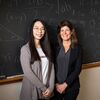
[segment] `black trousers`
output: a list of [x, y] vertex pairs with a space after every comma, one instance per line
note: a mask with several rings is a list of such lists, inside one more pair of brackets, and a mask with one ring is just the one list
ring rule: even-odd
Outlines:
[[60, 93], [56, 91], [55, 94], [54, 98], [56, 98], [53, 100], [76, 100], [77, 97], [79, 93], [79, 89], [75, 89], [77, 90], [68, 91], [63, 94], [60, 94]]

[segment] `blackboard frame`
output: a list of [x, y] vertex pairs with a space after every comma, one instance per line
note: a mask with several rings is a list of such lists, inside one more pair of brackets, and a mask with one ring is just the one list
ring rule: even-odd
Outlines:
[[0, 47], [0, 70], [2, 70], [1, 75], [5, 75], [5, 77], [17, 75], [22, 74], [22, 72], [19, 60], [20, 50], [21, 46], [27, 42], [29, 35], [29, 33], [28, 35], [30, 25], [33, 19], [38, 18], [44, 19], [48, 26], [50, 34], [50, 38], [55, 42], [54, 47], [56, 43], [55, 37], [56, 39], [56, 29], [59, 22], [63, 19], [67, 19], [71, 21], [75, 26], [77, 31], [78, 36], [80, 45], [82, 46], [83, 52], [83, 65], [85, 64], [89, 64], [89, 66], [92, 66], [88, 63], [94, 63], [100, 61], [100, 47], [99, 45], [100, 41], [100, 37], [99, 32], [100, 34], [100, 27], [99, 29], [100, 23], [100, 17], [99, 19], [100, 13], [100, 9], [98, 9], [100, 4], [100, 1], [97, 2], [92, 0], [78, 0], [80, 1], [76, 3], [75, 1], [71, 0], [52, 0], [54, 1], [48, 0], [14, 0], [16, 1], [10, 0], [0, 0]]
[[[0, 80], [0, 85], [11, 84], [12, 83], [21, 82], [23, 78], [23, 74], [21, 75], [17, 75], [10, 77], [9, 77], [6, 79]], [[85, 69], [95, 68], [100, 67], [100, 62], [96, 62], [92, 63], [84, 64], [82, 66], [83, 71]]]

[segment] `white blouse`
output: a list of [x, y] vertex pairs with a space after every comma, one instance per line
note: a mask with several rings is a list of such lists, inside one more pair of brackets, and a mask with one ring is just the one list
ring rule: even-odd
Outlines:
[[42, 72], [43, 82], [45, 85], [47, 83], [48, 75], [48, 71], [49, 67], [48, 69], [49, 65], [49, 62], [42, 49], [43, 48], [37, 48], [37, 51], [41, 59], [42, 68]]

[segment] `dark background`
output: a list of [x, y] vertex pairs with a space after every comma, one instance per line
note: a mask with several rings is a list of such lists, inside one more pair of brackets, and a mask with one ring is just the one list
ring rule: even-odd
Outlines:
[[40, 18], [44, 20], [47, 24], [50, 37], [50, 38], [52, 41], [52, 45], [55, 46], [56, 44], [56, 32], [57, 26], [60, 21], [64, 19], [68, 19], [69, 20], [75, 25], [78, 36], [79, 42], [83, 49], [83, 62], [84, 64], [89, 63], [100, 61], [100, 0], [0, 0], [0, 75], [4, 75], [9, 76], [15, 75], [22, 74], [22, 71], [19, 59], [20, 54], [20, 50], [21, 46], [27, 42], [29, 37], [29, 34], [28, 34], [31, 22], [36, 18]]

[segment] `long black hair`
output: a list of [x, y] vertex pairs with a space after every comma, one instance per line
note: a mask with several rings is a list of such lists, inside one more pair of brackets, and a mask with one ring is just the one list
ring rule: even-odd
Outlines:
[[35, 62], [33, 61], [40, 60], [39, 54], [38, 54], [36, 49], [35, 44], [33, 33], [33, 29], [35, 22], [39, 21], [43, 24], [45, 32], [44, 36], [43, 37], [40, 41], [40, 43], [41, 47], [47, 58], [51, 61], [51, 50], [49, 41], [48, 36], [48, 35], [47, 31], [46, 26], [43, 20], [37, 19], [36, 19], [32, 22], [30, 30], [31, 37], [30, 35], [29, 46], [31, 54], [31, 62], [29, 63], [33, 64]]

